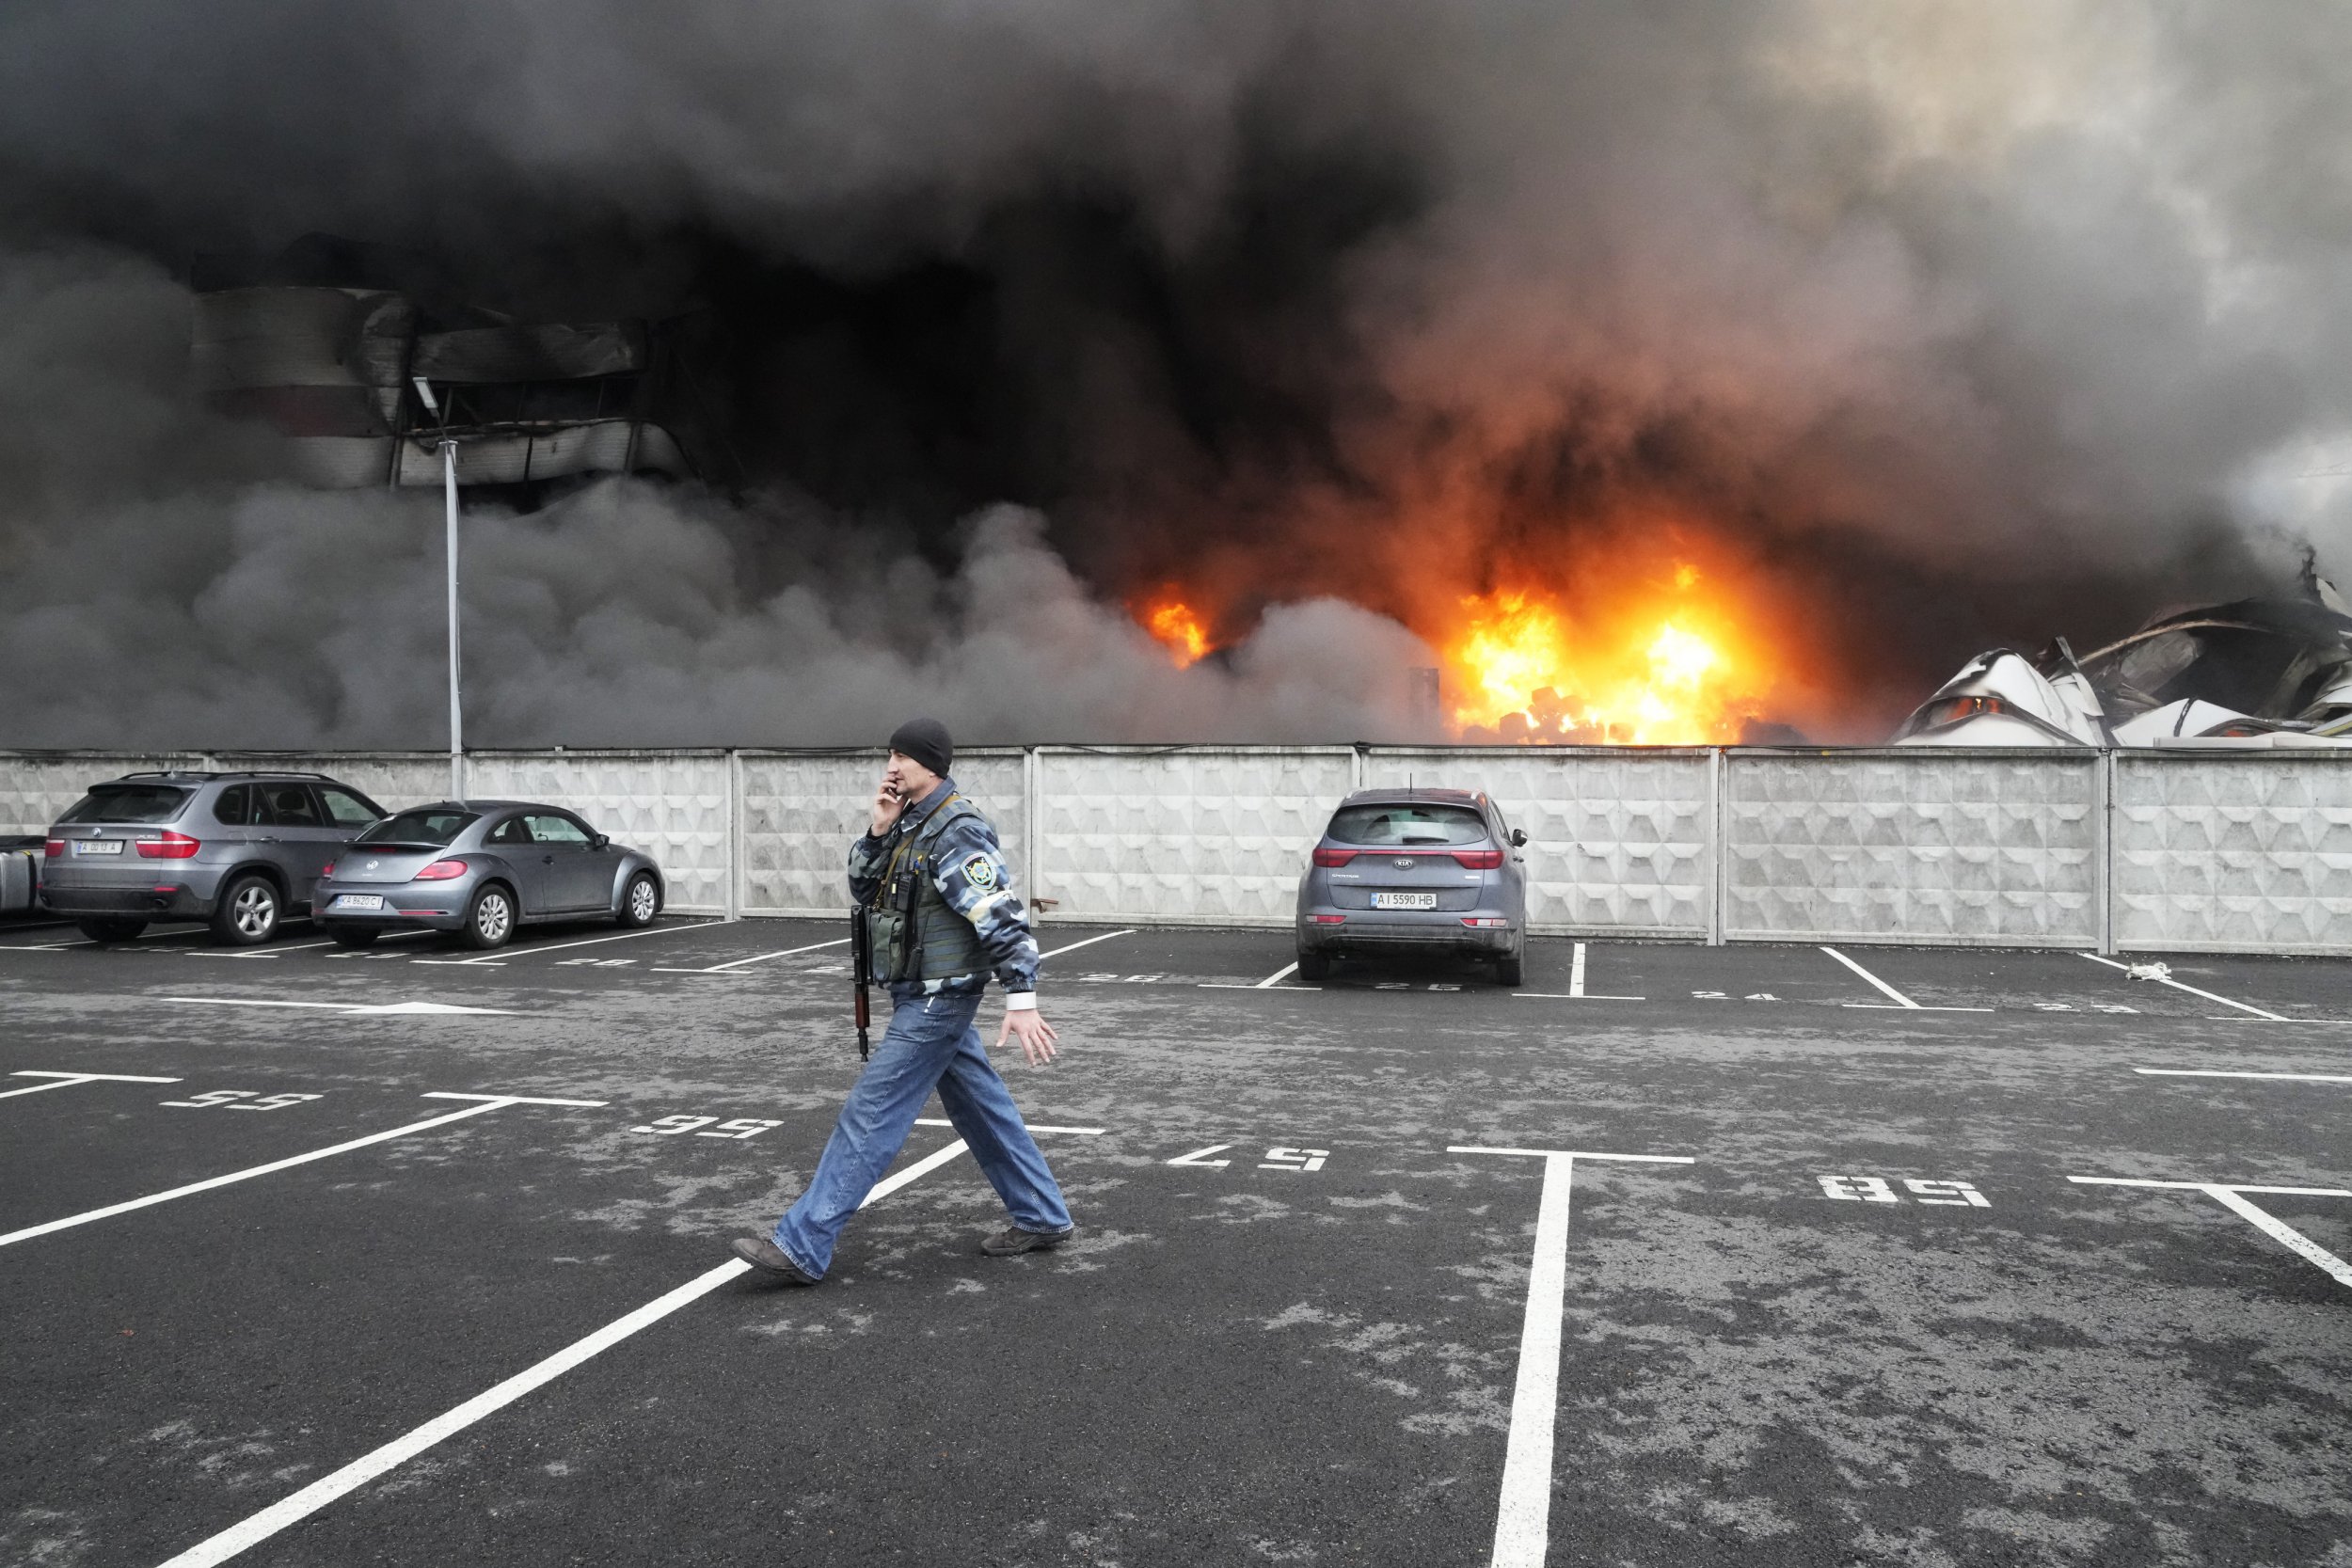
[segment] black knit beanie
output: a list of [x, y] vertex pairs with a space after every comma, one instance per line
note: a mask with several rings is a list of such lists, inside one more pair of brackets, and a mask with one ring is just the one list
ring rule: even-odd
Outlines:
[[920, 718], [911, 720], [899, 726], [889, 740], [889, 749], [922, 764], [933, 773], [944, 776], [949, 772], [953, 756], [953, 744], [946, 726], [936, 719]]

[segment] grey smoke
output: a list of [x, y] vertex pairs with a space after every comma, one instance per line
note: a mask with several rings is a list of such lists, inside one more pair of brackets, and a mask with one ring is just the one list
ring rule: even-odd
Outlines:
[[[1631, 497], [1663, 497], [1738, 536], [1766, 585], [1808, 612], [1816, 669], [1788, 706], [1812, 734], [1865, 737], [1976, 646], [2063, 631], [2092, 641], [2175, 600], [2255, 588], [2310, 534], [2339, 577], [2352, 577], [2344, 487], [2317, 478], [2352, 429], [2352, 184], [2344, 174], [2352, 12], [2281, 5], [1701, 3], [1522, 4], [678, 4], [77, 6], [20, 0], [0, 24], [0, 742], [426, 745], [438, 737], [437, 517], [431, 498], [306, 493], [275, 482], [246, 434], [202, 417], [185, 396], [186, 257], [332, 230], [417, 248], [479, 298], [545, 314], [656, 311], [694, 302], [710, 241], [862, 288], [934, 261], [991, 279], [998, 338], [968, 367], [999, 421], [981, 481], [934, 482], [922, 441], [876, 442], [856, 486], [828, 488], [806, 447], [784, 446], [744, 498], [612, 483], [519, 518], [486, 509], [469, 524], [468, 606], [481, 743], [852, 741], [908, 704], [953, 706], [991, 738], [1359, 738], [1416, 734], [1398, 676], [1429, 656], [1400, 626], [1517, 555], [1572, 561]], [[1178, 569], [1266, 615], [1225, 660], [1179, 673], [1125, 622], [1120, 595]], [[795, 405], [872, 398], [852, 351], [769, 368]], [[1080, 245], [1076, 210], [1116, 230]]]

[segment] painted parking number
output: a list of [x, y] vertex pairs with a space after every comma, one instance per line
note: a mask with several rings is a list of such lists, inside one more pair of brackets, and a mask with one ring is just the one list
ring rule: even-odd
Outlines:
[[[1826, 1198], [1880, 1203], [1898, 1203], [1903, 1200], [1887, 1180], [1880, 1177], [1821, 1175], [1818, 1179]], [[1989, 1201], [1970, 1183], [1964, 1181], [1907, 1179], [1901, 1184], [1914, 1201], [1924, 1205], [1990, 1207]]]
[[249, 1111], [267, 1111], [321, 1099], [322, 1095], [295, 1093], [261, 1096], [258, 1091], [217, 1090], [200, 1093], [183, 1101], [158, 1102], [165, 1106], [178, 1108], [223, 1108]]
[[[1301, 1148], [1277, 1147], [1268, 1149], [1257, 1168], [1311, 1172], [1320, 1170], [1328, 1158], [1329, 1150]], [[1207, 1158], [1234, 1147], [1230, 1144], [1219, 1144], [1188, 1152], [1165, 1162], [1168, 1165], [1223, 1168], [1230, 1164], [1230, 1160]]]
[[658, 1118], [648, 1124], [630, 1127], [632, 1132], [675, 1135], [691, 1133], [699, 1136], [745, 1140], [781, 1124], [780, 1120], [739, 1118], [723, 1121], [716, 1117], [673, 1116]]

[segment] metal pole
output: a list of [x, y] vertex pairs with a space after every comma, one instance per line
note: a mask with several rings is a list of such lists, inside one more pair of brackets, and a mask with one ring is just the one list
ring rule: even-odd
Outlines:
[[454, 464], [457, 442], [445, 436], [438, 444], [443, 457], [446, 510], [446, 582], [449, 659], [449, 736], [452, 799], [462, 801], [465, 796], [464, 754], [460, 690], [460, 633], [458, 578], [458, 493]]

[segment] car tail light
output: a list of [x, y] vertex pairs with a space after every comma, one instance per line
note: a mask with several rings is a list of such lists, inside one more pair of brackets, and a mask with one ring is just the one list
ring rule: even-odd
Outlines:
[[1467, 927], [1476, 928], [1498, 928], [1507, 927], [1509, 923], [1506, 917], [1463, 917], [1462, 924]]
[[1503, 852], [1498, 848], [1454, 851], [1454, 857], [1464, 868], [1474, 870], [1491, 870], [1500, 869], [1503, 863]]
[[323, 866], [320, 874], [322, 878], [332, 877], [336, 863], [330, 861]]
[[414, 874], [413, 880], [439, 880], [450, 879], [465, 875], [469, 868], [463, 860], [448, 859], [437, 861], [428, 864]]
[[1330, 868], [1342, 867], [1350, 863], [1357, 854], [1355, 850], [1323, 847], [1317, 847], [1312, 852], [1312, 863], [1318, 867]]
[[1345, 917], [1342, 914], [1331, 914], [1318, 913], [1311, 916], [1312, 921], [1319, 925], [1334, 925], [1343, 923]]
[[44, 858], [49, 859], [62, 858], [65, 853], [65, 841], [61, 839], [53, 838], [45, 840], [44, 850]]
[[158, 840], [136, 840], [136, 851], [142, 858], [177, 860], [192, 858], [201, 848], [200, 841], [167, 829]]

